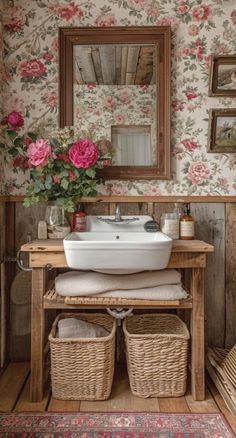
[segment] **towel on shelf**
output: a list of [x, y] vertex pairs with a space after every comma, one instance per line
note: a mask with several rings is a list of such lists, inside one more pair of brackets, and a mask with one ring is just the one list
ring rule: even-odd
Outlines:
[[89, 338], [104, 337], [109, 335], [109, 332], [103, 327], [97, 324], [89, 322], [74, 318], [65, 318], [58, 321], [57, 330], [57, 338]]
[[97, 297], [102, 297], [106, 298], [111, 297], [117, 298], [149, 300], [164, 300], [168, 301], [171, 300], [175, 300], [186, 299], [188, 296], [187, 292], [179, 285], [162, 285], [164, 286], [159, 286], [148, 288], [140, 289], [122, 290], [111, 291], [94, 295]]
[[144, 271], [139, 273], [119, 275], [98, 273], [91, 271], [70, 271], [66, 273], [58, 275], [55, 280], [55, 289], [57, 294], [64, 296], [83, 296], [94, 295], [105, 292], [118, 290], [130, 290], [143, 289], [166, 285], [181, 285], [181, 274], [174, 269], [164, 269], [166, 270], [152, 271]]

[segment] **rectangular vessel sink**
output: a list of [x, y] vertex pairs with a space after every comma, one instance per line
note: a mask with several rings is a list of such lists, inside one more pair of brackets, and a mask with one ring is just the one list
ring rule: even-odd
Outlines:
[[[110, 273], [126, 273], [137, 272], [145, 270], [153, 270], [164, 269], [168, 264], [172, 246], [172, 239], [159, 231], [155, 232], [146, 232], [144, 229], [144, 223], [153, 218], [146, 216], [138, 216], [138, 222], [119, 224], [108, 224], [100, 221], [94, 216], [88, 216], [88, 224], [90, 231], [86, 232], [71, 232], [63, 241], [67, 263], [70, 268], [82, 270], [92, 270]], [[124, 216], [124, 220], [130, 218], [129, 216]]]

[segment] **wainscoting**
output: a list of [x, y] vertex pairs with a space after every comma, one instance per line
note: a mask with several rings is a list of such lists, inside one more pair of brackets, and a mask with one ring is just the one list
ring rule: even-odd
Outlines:
[[[229, 202], [225, 201], [236, 201], [236, 198], [208, 197], [191, 197], [183, 200], [191, 202], [191, 212], [196, 222], [196, 238], [203, 240], [214, 245], [216, 251], [208, 256], [208, 263], [206, 271], [205, 313], [206, 319], [206, 344], [210, 346], [226, 347], [231, 348], [236, 341], [236, 237], [236, 202]], [[1, 232], [0, 249], [2, 264], [2, 291], [1, 295], [2, 317], [8, 320], [9, 310], [9, 289], [16, 271], [16, 266], [14, 259], [20, 246], [27, 241], [27, 236], [30, 232], [32, 240], [37, 237], [37, 222], [44, 218], [46, 205], [42, 204], [31, 208], [23, 208], [22, 199], [17, 198], [13, 201], [0, 203], [0, 228]], [[112, 198], [99, 198], [91, 200], [85, 199], [87, 214], [115, 214], [116, 202], [120, 204], [121, 214], [151, 214], [158, 222], [163, 212], [171, 212], [178, 197], [142, 197], [138, 198], [132, 197], [114, 197]]]

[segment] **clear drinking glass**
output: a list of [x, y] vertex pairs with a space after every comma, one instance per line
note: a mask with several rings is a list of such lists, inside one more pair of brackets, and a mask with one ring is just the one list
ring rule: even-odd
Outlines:
[[45, 220], [48, 226], [64, 225], [64, 209], [61, 207], [53, 205], [48, 205], [46, 209], [45, 218]]

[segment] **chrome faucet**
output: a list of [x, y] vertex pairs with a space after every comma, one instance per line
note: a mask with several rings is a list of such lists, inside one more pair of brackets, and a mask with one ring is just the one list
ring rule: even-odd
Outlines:
[[119, 203], [116, 207], [115, 218], [115, 222], [121, 222], [122, 219], [121, 218], [120, 208]]

